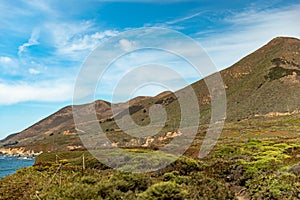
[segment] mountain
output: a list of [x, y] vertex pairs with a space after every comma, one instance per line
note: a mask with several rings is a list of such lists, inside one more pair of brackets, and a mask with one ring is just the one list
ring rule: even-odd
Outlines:
[[227, 114], [228, 120], [238, 120], [255, 116], [256, 115], [264, 115], [271, 112], [291, 112], [299, 109], [300, 101], [299, 97], [300, 93], [300, 64], [300, 40], [295, 38], [277, 37], [261, 48], [241, 60], [228, 69], [222, 71], [221, 74], [226, 85], [226, 89], [228, 110]]
[[[273, 115], [287, 115], [299, 110], [300, 104], [300, 40], [295, 38], [283, 37], [277, 37], [256, 51], [245, 57], [232, 66], [220, 72], [224, 82], [224, 87], [226, 91], [227, 105], [227, 122], [244, 120], [251, 118], [268, 116]], [[98, 120], [103, 130], [107, 132], [112, 141], [121, 146], [140, 145], [149, 143], [146, 138], [137, 142], [124, 134], [114, 122], [114, 119], [120, 119], [124, 118], [129, 114], [123, 110], [129, 105], [129, 112], [133, 120], [140, 125], [146, 125], [150, 123], [149, 112], [150, 107], [156, 104], [163, 106], [166, 110], [168, 116], [164, 127], [160, 133], [163, 139], [168, 139], [167, 133], [176, 131], [179, 125], [180, 117], [180, 108], [178, 100], [175, 94], [171, 92], [164, 92], [154, 97], [137, 97], [125, 103], [113, 104], [117, 109], [117, 114], [113, 115], [111, 111], [111, 103], [99, 100], [92, 103], [80, 106], [81, 113], [90, 113], [95, 106]], [[35, 124], [21, 132], [9, 136], [0, 142], [0, 146], [7, 148], [10, 147], [22, 147], [36, 151], [48, 151], [60, 149], [71, 149], [82, 148], [80, 140], [78, 136], [79, 131], [75, 129], [71, 106], [68, 106]], [[203, 124], [208, 124], [210, 117], [210, 106], [211, 104], [210, 95], [206, 85], [205, 80], [199, 80], [191, 85], [195, 92], [199, 101], [201, 116], [199, 121]], [[176, 92], [184, 94], [188, 88], [184, 88]], [[158, 143], [162, 140], [156, 138]]]

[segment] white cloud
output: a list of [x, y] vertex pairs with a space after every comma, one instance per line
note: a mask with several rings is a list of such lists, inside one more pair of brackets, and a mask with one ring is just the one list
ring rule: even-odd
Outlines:
[[77, 23], [65, 23], [47, 24], [46, 27], [49, 30], [52, 37], [53, 43], [52, 45], [56, 48], [57, 55], [77, 60], [81, 60], [103, 40], [110, 37], [117, 35], [119, 31], [112, 30], [96, 31], [92, 22], [88, 21], [84, 21], [80, 23], [76, 22]]
[[122, 49], [126, 51], [132, 51], [130, 50], [134, 49], [135, 45], [135, 42], [124, 39], [120, 39], [122, 40], [119, 40], [119, 42], [121, 49]]
[[197, 39], [200, 43], [207, 51], [219, 69], [223, 69], [233, 64], [243, 57], [247, 55], [265, 44], [275, 37], [280, 36], [287, 36], [300, 38], [300, 28], [298, 20], [300, 19], [300, 4], [291, 7], [276, 9], [272, 9], [261, 11], [250, 10], [250, 11], [239, 13], [225, 19], [225, 23], [230, 23], [230, 29], [219, 31], [219, 33], [213, 34], [207, 37]]
[[1, 56], [0, 59], [0, 63], [7, 64], [7, 63], [11, 63], [13, 60], [9, 57], [5, 56]]
[[116, 36], [118, 33], [118, 31], [108, 30], [106, 30], [102, 32], [97, 32], [89, 36], [92, 38], [95, 39], [103, 39], [107, 37], [109, 37]]
[[[116, 102], [127, 101], [136, 88], [142, 87], [142, 91], [138, 91], [135, 95], [140, 94], [154, 96], [163, 90], [161, 89], [175, 91], [201, 78], [200, 74], [196, 71], [194, 67], [178, 56], [166, 51], [160, 50], [153, 50], [149, 49], [147, 50], [135, 51], [120, 57], [112, 63], [105, 69], [105, 73], [100, 78], [100, 82], [96, 91], [97, 97], [114, 95], [114, 101]], [[119, 89], [117, 93], [113, 89], [117, 87]], [[100, 66], [96, 60], [95, 66]], [[163, 46], [165, 41], [160, 41]], [[110, 101], [112, 99], [106, 99]]]
[[193, 14], [180, 18], [170, 21], [166, 22], [166, 24], [171, 25], [178, 23], [183, 22], [187, 20], [189, 20], [198, 16], [204, 13], [205, 12], [198, 12]]
[[[185, 27], [184, 23], [187, 21], [191, 20], [200, 16], [207, 12], [205, 11], [200, 11], [202, 12], [197, 12], [190, 14], [187, 15], [182, 17], [178, 17], [172, 20], [167, 21], [163, 22], [155, 23], [146, 23], [145, 22], [144, 27], [158, 27], [171, 29], [180, 30], [184, 31], [187, 27]], [[196, 19], [195, 22], [197, 22]]]
[[[33, 15], [32, 10], [26, 9], [19, 3], [18, 2], [18, 6], [16, 6], [16, 2], [8, 1], [3, 2], [5, 1], [1, 2], [0, 7], [1, 12], [0, 13], [0, 17], [1, 31], [5, 31], [7, 30], [15, 35], [17, 33], [22, 33], [27, 32], [28, 23], [13, 23], [16, 22], [20, 22], [20, 19], [24, 19]], [[8, 37], [10, 37], [7, 35], [2, 35]]]
[[14, 59], [14, 58], [6, 56], [0, 56], [0, 65], [1, 73], [2, 75], [9, 74], [18, 74], [18, 65], [19, 67], [17, 60]]
[[33, 30], [29, 39], [26, 43], [23, 44], [18, 47], [18, 55], [21, 56], [21, 55], [25, 50], [26, 52], [26, 48], [34, 45], [38, 45], [39, 44], [38, 40], [40, 31], [38, 28], [37, 28], [33, 29]]
[[28, 72], [31, 74], [35, 75], [40, 74], [40, 71], [32, 68], [29, 68]]
[[77, 53], [81, 51], [90, 51], [94, 49], [99, 43], [102, 39], [116, 35], [117, 33], [113, 31], [107, 31], [109, 30], [102, 32], [97, 32], [93, 34], [89, 35], [89, 34], [84, 35], [84, 36], [77, 39], [71, 40], [70, 43], [58, 50], [61, 52], [68, 55], [73, 55], [71, 54]]
[[58, 15], [57, 11], [50, 6], [49, 2], [45, 1], [34, 0], [28, 1], [24, 0], [26, 1], [23, 1], [29, 8], [31, 10], [33, 9], [39, 12], [42, 12], [52, 16], [53, 17], [57, 16]]
[[54, 82], [50, 81], [48, 82], [41, 82], [33, 84], [25, 83], [16, 83], [14, 84], [0, 83], [0, 105], [6, 105], [29, 101], [34, 101], [53, 102], [57, 102], [71, 100], [73, 91], [72, 85], [65, 82], [59, 81]]

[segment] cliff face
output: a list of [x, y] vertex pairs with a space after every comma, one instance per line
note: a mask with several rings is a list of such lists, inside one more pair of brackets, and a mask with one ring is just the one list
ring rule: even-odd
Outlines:
[[0, 154], [9, 156], [18, 157], [34, 157], [42, 153], [43, 152], [36, 152], [32, 150], [28, 149], [27, 151], [25, 147], [16, 147], [14, 148], [0, 148]]

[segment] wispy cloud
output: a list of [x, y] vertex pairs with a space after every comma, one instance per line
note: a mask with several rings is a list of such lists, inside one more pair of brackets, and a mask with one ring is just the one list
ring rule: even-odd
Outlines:
[[3, 75], [12, 74], [16, 74], [18, 70], [17, 70], [19, 65], [17, 61], [13, 58], [8, 56], [0, 56], [0, 66], [1, 74]]
[[[129, 97], [128, 95], [133, 93], [135, 89], [141, 86], [148, 86], [143, 89], [144, 94], [152, 95], [156, 95], [158, 91], [162, 92], [162, 87], [156, 87], [159, 85], [164, 86], [163, 90], [170, 90], [175, 91], [201, 78], [201, 74], [193, 66], [180, 56], [172, 53], [171, 48], [176, 52], [182, 52], [182, 55], [187, 54], [196, 59], [200, 59], [203, 54], [198, 55], [200, 49], [194, 49], [197, 47], [195, 46], [187, 44], [187, 40], [179, 39], [171, 45], [170, 42], [170, 38], [159, 37], [159, 33], [154, 33], [155, 42], [151, 43], [154, 46], [158, 45], [162, 48], [156, 49], [149, 48], [143, 49], [143, 47], [151, 47], [151, 45], [147, 46], [143, 46], [144, 41], [137, 38], [135, 40], [127, 39], [117, 40], [117, 45], [110, 45], [113, 46], [120, 46], [119, 48], [127, 51], [128, 45], [134, 51], [119, 57], [114, 57], [115, 61], [108, 66], [106, 66], [108, 64], [102, 61], [107, 57], [112, 57], [110, 54], [111, 49], [104, 51], [96, 50], [98, 56], [92, 55], [96, 59], [88, 61], [88, 66], [93, 69], [88, 70], [92, 74], [83, 74], [87, 77], [83, 78], [88, 82], [94, 80], [95, 84], [97, 83], [99, 77], [101, 79], [96, 92], [98, 98], [106, 98], [105, 100], [111, 101], [110, 97], [114, 94], [114, 101], [126, 101]], [[96, 71], [102, 70], [106, 65], [103, 75], [94, 79], [95, 70]], [[119, 93], [114, 93], [115, 87], [119, 87]], [[120, 41], [126, 44], [125, 48], [120, 45]], [[204, 57], [202, 64], [204, 65], [205, 61]], [[138, 94], [142, 94], [139, 90]], [[134, 48], [132, 45], [134, 42]], [[98, 59], [102, 57], [104, 59]]]
[[[73, 19], [62, 22], [59, 18], [63, 15], [61, 11], [54, 9], [49, 2], [40, 2], [36, 1], [32, 2], [22, 1], [26, 6], [32, 8], [34, 12], [45, 13], [48, 17], [46, 21], [38, 24], [31, 27], [31, 33], [27, 41], [19, 44], [18, 51], [20, 61], [23, 61], [23, 70], [19, 70], [19, 73], [26, 73], [30, 76], [34, 75], [38, 75], [43, 79], [44, 71], [47, 70], [48, 74], [55, 74], [53, 69], [59, 69], [56, 79], [60, 76], [71, 76], [70, 72], [63, 67], [65, 63], [78, 62], [74, 69], [78, 69], [80, 63], [95, 47], [106, 39], [117, 35], [120, 30], [102, 28], [94, 20], [83, 20]], [[228, 67], [242, 57], [261, 46], [274, 37], [279, 35], [283, 35], [299, 37], [300, 33], [297, 21], [300, 17], [299, 12], [300, 8], [299, 4], [292, 7], [280, 8], [281, 9], [258, 10], [253, 9], [243, 12], [230, 13], [222, 19], [218, 19], [227, 27], [220, 26], [219, 29], [210, 30], [198, 29], [189, 30], [191, 36], [195, 36], [197, 40], [207, 51], [216, 65], [220, 68]], [[178, 29], [185, 31], [190, 26], [194, 26], [193, 22], [203, 17], [204, 11], [195, 11], [171, 20], [170, 19], [154, 25], [149, 22], [147, 26], [152, 25]], [[11, 65], [18, 66], [17, 58], [6, 56], [0, 57], [1, 67], [6, 66], [7, 71]], [[138, 45], [138, 41], [128, 40], [119, 40], [119, 46], [124, 50], [130, 51]], [[153, 54], [153, 60], [163, 59], [168, 64], [180, 68], [180, 64], [174, 60], [166, 60], [166, 58], [159, 58], [157, 54]], [[180, 45], [182, 50], [193, 55], [193, 49], [188, 46]], [[183, 70], [179, 72], [192, 79], [193, 73]], [[151, 56], [145, 57], [138, 56], [134, 59], [141, 59], [144, 61], [149, 61]], [[47, 47], [47, 56], [41, 57], [37, 53], [44, 52]], [[116, 67], [114, 76], [117, 77], [122, 73]], [[147, 0], [142, 2], [154, 3], [161, 2], [156, 0]], [[141, 2], [137, 0], [130, 0], [124, 1], [120, 0], [117, 2]], [[122, 63], [122, 65], [131, 65], [135, 63], [128, 61]], [[22, 82], [17, 83], [18, 88], [22, 87]], [[7, 88], [12, 86], [7, 83], [3, 83]], [[170, 3], [175, 1], [164, 1], [164, 3]], [[31, 15], [27, 11], [24, 15]], [[177, 45], [175, 42], [168, 45]], [[25, 83], [27, 89], [29, 83]], [[30, 52], [33, 48], [35, 52]], [[58, 62], [53, 64], [53, 60]], [[19, 102], [27, 99], [21, 99]], [[117, 1], [111, 0], [112, 3]], [[187, 2], [183, 0], [179, 2]]]
[[13, 61], [12, 58], [5, 56], [1, 56], [0, 59], [0, 63], [3, 64], [7, 64], [12, 62]]
[[[0, 67], [1, 71], [0, 78], [0, 105], [17, 104], [21, 102], [36, 101], [51, 102], [70, 101], [72, 97], [73, 89], [72, 81], [81, 63], [88, 54], [102, 41], [119, 33], [116, 30], [102, 29], [92, 20], [84, 20], [76, 19], [60, 20], [64, 15], [62, 10], [55, 9], [51, 6], [56, 3], [33, 1], [23, 1], [19, 3], [24, 13], [18, 13], [18, 16], [22, 16], [33, 23], [26, 23], [18, 22], [22, 27], [26, 25], [26, 30], [19, 35], [13, 37], [20, 37], [12, 44], [17, 44], [15, 55], [11, 54], [13, 56], [0, 55]], [[5, 13], [9, 13], [10, 7], [14, 9], [14, 3], [6, 5]], [[0, 22], [5, 20], [12, 23], [12, 19], [6, 17], [5, 19], [0, 19]], [[10, 32], [11, 28], [6, 30]], [[61, 81], [62, 77], [65, 81]], [[7, 27], [3, 26], [4, 30]], [[35, 80], [32, 80], [33, 76]]]
[[[233, 64], [243, 57], [260, 47], [275, 37], [280, 36], [288, 36], [300, 38], [300, 27], [298, 24], [298, 20], [300, 17], [300, 4], [295, 4], [288, 6], [277, 8], [272, 8], [270, 2], [266, 2], [260, 7], [257, 2], [249, 5], [248, 9], [238, 10], [215, 11], [207, 12], [207, 10], [199, 12], [193, 12], [184, 16], [168, 21], [157, 23], [148, 23], [144, 25], [148, 27], [154, 26], [175, 29], [187, 33], [198, 41], [210, 55], [213, 61], [219, 69], [223, 69]], [[198, 26], [199, 23], [209, 23], [205, 25]]]
[[56, 50], [56, 55], [68, 58], [70, 59], [81, 60], [91, 51], [103, 40], [110, 37], [115, 36], [119, 32], [115, 30], [107, 30], [99, 31], [94, 27], [94, 23], [90, 21], [80, 21], [82, 22], [64, 23], [46, 24], [45, 26], [47, 30], [50, 30], [50, 34], [52, 41], [52, 45]]
[[49, 1], [45, 1], [33, 0], [29, 1], [23, 0], [22, 1], [26, 6], [32, 10], [34, 10], [42, 13], [46, 15], [50, 15], [52, 17], [57, 17], [58, 13], [57, 10], [53, 9], [50, 5]]
[[[219, 68], [227, 67], [252, 51], [258, 48], [276, 36], [289, 36], [300, 37], [299, 22], [300, 5], [292, 1], [254, 1], [254, 4], [240, 1], [236, 3], [221, 3], [209, 1], [187, 0], [97, 0], [83, 2], [77, 1], [61, 1], [17, 0], [15, 1], [2, 1], [0, 5], [0, 16], [1, 36], [0, 45], [2, 51], [0, 57], [0, 105], [14, 104], [18, 109], [21, 103], [32, 104], [32, 101], [49, 102], [53, 105], [57, 102], [66, 101], [70, 102], [73, 95], [73, 82], [83, 60], [97, 45], [120, 32], [145, 24], [145, 27], [156, 26], [178, 30], [194, 38], [202, 45]], [[145, 63], [155, 63], [168, 65], [189, 82], [199, 79], [191, 69], [182, 62], [157, 52], [148, 54], [133, 54], [124, 59], [119, 60], [104, 78], [103, 90], [99, 90], [97, 98], [109, 97], [108, 93], [112, 91], [123, 75], [135, 69], [130, 67]], [[134, 85], [135, 81], [144, 80], [149, 82], [153, 80], [170, 82], [171, 86], [178, 87], [183, 86], [175, 82], [179, 79], [166, 71], [159, 73], [150, 67], [148, 71], [136, 71], [134, 78], [130, 79], [132, 84], [120, 86], [125, 91]], [[24, 128], [24, 124], [16, 124], [14, 120], [8, 120], [8, 115], [12, 118], [20, 115], [9, 110], [4, 114], [2, 113], [5, 106], [1, 106], [1, 116], [5, 116], [1, 130], [5, 130], [5, 126]], [[131, 38], [126, 40], [118, 40], [117, 46], [129, 51], [138, 46], [140, 41], [136, 38]], [[190, 46], [171, 41], [165, 49], [175, 45], [184, 53], [191, 54], [196, 57], [194, 49]], [[143, 91], [148, 95], [154, 95], [162, 89], [145, 86]], [[126, 19], [119, 16], [120, 9], [125, 9], [131, 8]], [[125, 8], [112, 7], [113, 2], [122, 2]], [[165, 42], [157, 38], [152, 38], [151, 43], [160, 43]], [[143, 3], [147, 3], [145, 15], [140, 9]], [[45, 115], [44, 111], [40, 109], [40, 117]], [[270, 9], [276, 2], [277, 9]], [[105, 50], [102, 56], [109, 56]], [[190, 4], [179, 2], [196, 2]], [[234, 6], [234, 10], [226, 9]], [[153, 11], [153, 15], [146, 14]], [[15, 131], [13, 127], [9, 131]], [[288, 4], [293, 6], [286, 7]]]
[[128, 39], [121, 39], [120, 41], [119, 39], [119, 44], [121, 48], [122, 49], [126, 51], [132, 51], [130, 50], [134, 49], [135, 45], [136, 42], [127, 40]]
[[42, 73], [40, 71], [33, 68], [29, 68], [29, 70], [28, 70], [30, 74], [36, 75]]
[[42, 81], [44, 82], [32, 83], [31, 84], [22, 82], [9, 84], [0, 82], [0, 105], [7, 105], [14, 104], [27, 101], [34, 101], [53, 102], [66, 101], [71, 99], [72, 94], [73, 90], [71, 82], [59, 81]]
[[38, 40], [40, 31], [39, 28], [34, 28], [28, 41], [25, 43], [19, 46], [18, 51], [18, 55], [21, 56], [23, 55], [21, 54], [25, 51], [27, 50], [25, 49], [31, 46], [37, 45], [39, 44]]
[[171, 25], [186, 21], [187, 20], [189, 20], [203, 14], [204, 13], [206, 12], [203, 11], [201, 12], [199, 12], [189, 15], [186, 16], [181, 18], [175, 19], [171, 21], [166, 22], [166, 24]]
[[221, 29], [216, 32], [209, 35], [203, 34], [204, 36], [199, 31], [198, 40], [200, 43], [207, 51], [217, 66], [222, 69], [223, 68], [228, 67], [236, 62], [243, 57], [265, 44], [273, 38], [279, 36], [287, 36], [300, 38], [300, 27], [298, 21], [300, 18], [300, 4], [287, 7], [286, 8], [261, 10], [259, 11], [253, 9], [245, 12], [234, 14], [225, 18], [223, 22], [229, 24], [226, 29]]

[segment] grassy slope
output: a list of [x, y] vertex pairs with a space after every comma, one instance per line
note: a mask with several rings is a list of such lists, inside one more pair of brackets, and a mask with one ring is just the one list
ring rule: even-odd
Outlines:
[[[258, 199], [300, 199], [300, 169], [299, 114], [272, 118], [262, 117], [254, 117], [255, 113], [263, 115], [273, 111], [286, 112], [299, 109], [300, 93], [298, 80], [300, 41], [292, 38], [276, 38], [267, 45], [248, 56], [230, 68], [221, 72], [226, 86], [228, 110], [227, 115], [228, 119], [218, 144], [207, 158], [198, 161], [198, 152], [206, 131], [205, 126], [199, 128], [199, 133], [185, 156], [163, 170], [154, 173], [140, 174], [133, 174], [119, 173], [100, 164], [87, 153], [87, 170], [82, 175], [81, 164], [81, 155], [84, 153], [79, 151], [58, 153], [60, 162], [56, 163], [56, 153], [44, 154], [37, 158], [37, 166], [21, 170], [16, 174], [2, 179], [0, 183], [0, 195], [2, 199], [34, 199], [36, 190], [42, 199], [174, 199], [232, 199], [238, 197]], [[172, 100], [172, 94], [157, 98], [146, 98], [135, 102], [135, 105], [142, 108], [134, 111], [132, 116], [136, 123], [142, 125], [148, 124], [150, 120], [148, 115], [150, 106], [157, 103], [162, 105], [167, 109], [168, 119], [162, 133], [171, 130], [177, 130], [180, 113], [177, 101]], [[60, 134], [64, 127], [59, 126], [58, 132], [40, 135], [39, 146], [60, 147], [75, 144], [79, 141], [77, 136]], [[208, 94], [204, 80], [192, 84], [201, 103], [201, 119], [203, 124], [209, 118], [209, 104], [202, 103]], [[127, 142], [132, 138], [124, 138], [122, 133], [116, 131], [116, 125], [111, 120], [104, 120], [101, 124], [113, 141]], [[110, 105], [106, 104], [105, 110]], [[61, 172], [59, 166], [63, 166]], [[149, 150], [138, 150], [141, 152]]]
[[[300, 110], [300, 90], [299, 86], [300, 76], [300, 40], [293, 38], [275, 38], [264, 46], [241, 60], [229, 68], [222, 71], [221, 74], [226, 87], [227, 107], [227, 122], [237, 121], [250, 118], [257, 114], [266, 114], [273, 111], [282, 112], [287, 112], [296, 110]], [[72, 133], [76, 133], [73, 120], [71, 107], [67, 107], [63, 109], [29, 128], [19, 134], [15, 135], [2, 143], [0, 142], [0, 146], [4, 144], [19, 142], [16, 146], [24, 146], [29, 149], [33, 149], [37, 151], [44, 151], [56, 149], [62, 150], [71, 145], [80, 145], [80, 141], [78, 137], [73, 135], [63, 135], [65, 131]], [[134, 99], [130, 102], [132, 114], [131, 117], [138, 125], [146, 125], [150, 123], [149, 112], [150, 107], [155, 104], [160, 104], [166, 109], [167, 115], [166, 125], [161, 132], [161, 134], [177, 129], [180, 121], [180, 107], [173, 93], [164, 93], [155, 97], [143, 97]], [[109, 132], [113, 141], [123, 143], [123, 135], [118, 131], [118, 127], [113, 121], [106, 119], [111, 117], [110, 105], [108, 102], [98, 101], [95, 104], [100, 124], [103, 130]], [[210, 100], [208, 90], [204, 80], [200, 80], [191, 85], [197, 95], [199, 102], [201, 114], [200, 124], [208, 123], [210, 118]], [[83, 113], [90, 112], [93, 105], [82, 106]], [[116, 118], [120, 118], [124, 117], [121, 112]], [[119, 108], [123, 108], [124, 104], [119, 104]], [[179, 91], [185, 93], [185, 88]], [[127, 136], [125, 142], [131, 139]]]
[[[26, 169], [21, 169], [14, 175], [4, 178], [0, 182], [0, 193], [1, 199], [35, 199], [36, 191], [41, 199], [47, 199], [169, 199], [233, 199], [237, 198], [270, 199], [300, 199], [300, 138], [299, 114], [290, 116], [245, 120], [238, 123], [230, 123], [226, 124], [219, 142], [209, 156], [201, 160], [197, 158], [198, 153], [204, 133], [200, 131], [189, 150], [178, 160], [166, 168], [155, 172], [142, 174], [128, 173], [122, 173], [109, 168], [95, 160], [87, 151], [66, 151], [41, 154], [36, 160], [36, 165]], [[82, 173], [82, 154], [85, 155], [87, 169]], [[137, 152], [143, 152], [149, 150], [141, 150]], [[61, 172], [59, 166], [63, 166]]]

